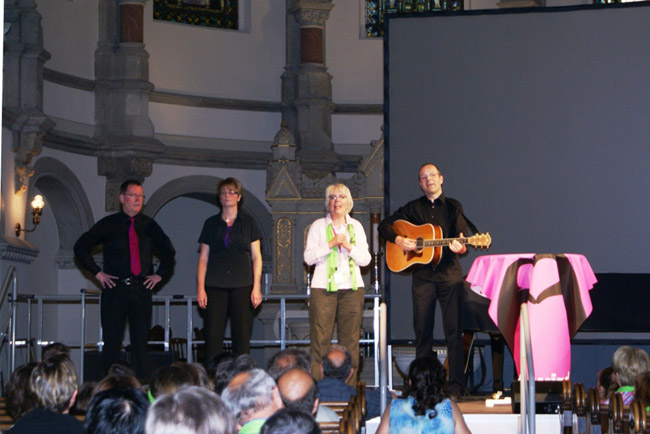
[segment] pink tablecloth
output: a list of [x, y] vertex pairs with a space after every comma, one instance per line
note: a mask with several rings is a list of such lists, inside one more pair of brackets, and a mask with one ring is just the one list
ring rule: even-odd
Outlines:
[[511, 350], [519, 374], [519, 320], [520, 304], [525, 301], [528, 305], [535, 378], [539, 381], [562, 380], [570, 378], [571, 355], [570, 341], [582, 323], [590, 314], [592, 310], [589, 291], [596, 282], [596, 278], [587, 260], [583, 255], [571, 254], [508, 254], [504, 255], [488, 255], [476, 258], [469, 272], [467, 280], [475, 291], [479, 292], [491, 300], [488, 313], [503, 335]]

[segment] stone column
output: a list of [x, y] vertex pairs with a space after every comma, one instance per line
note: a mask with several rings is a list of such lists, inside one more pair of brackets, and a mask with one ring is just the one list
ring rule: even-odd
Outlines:
[[43, 113], [43, 71], [45, 63], [51, 56], [43, 47], [43, 39], [41, 23], [41, 15], [37, 12], [36, 3], [32, 0], [5, 0], [5, 24], [10, 26], [4, 38], [3, 113], [3, 125], [13, 132], [13, 146], [15, 165], [15, 192], [21, 194], [26, 191], [28, 182], [34, 171], [30, 165], [32, 158], [40, 154], [42, 147], [42, 137], [56, 124]]
[[285, 120], [289, 122], [289, 127], [296, 137], [298, 145], [297, 155], [302, 167], [303, 173], [313, 178], [319, 178], [335, 171], [342, 161], [334, 151], [331, 136], [331, 115], [333, 108], [331, 82], [331, 76], [327, 71], [325, 63], [325, 23], [333, 6], [330, 0], [314, 0], [310, 1], [293, 1], [289, 7], [287, 38], [294, 38], [287, 43], [288, 64], [283, 81], [283, 101]]
[[150, 175], [153, 162], [164, 150], [164, 145], [154, 138], [154, 128], [149, 116], [149, 96], [155, 87], [149, 81], [148, 56], [143, 41], [143, 13], [145, 0], [99, 0], [99, 41], [95, 56], [96, 88], [95, 96], [96, 106], [96, 123], [95, 138], [100, 142], [98, 164], [98, 173], [107, 177], [105, 210], [110, 211], [120, 209], [116, 191], [124, 180], [131, 178], [142, 181]]
[[296, 278], [296, 264], [302, 262], [302, 258], [299, 254], [300, 250], [296, 248], [296, 219], [297, 207], [302, 198], [299, 190], [300, 180], [302, 176], [295, 158], [296, 149], [295, 138], [288, 128], [287, 122], [283, 121], [280, 130], [274, 138], [272, 147], [273, 157], [267, 170], [267, 176], [266, 199], [272, 209], [273, 225], [273, 247], [272, 292], [289, 293], [300, 292], [301, 285]]

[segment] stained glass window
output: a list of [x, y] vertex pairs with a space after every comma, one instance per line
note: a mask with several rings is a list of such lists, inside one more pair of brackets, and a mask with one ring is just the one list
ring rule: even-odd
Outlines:
[[387, 14], [412, 13], [452, 11], [464, 10], [464, 0], [365, 0], [365, 25], [367, 37], [383, 37], [383, 30], [384, 16]]
[[229, 29], [238, 29], [238, 0], [154, 0], [153, 14], [155, 20], [160, 20], [202, 26]]

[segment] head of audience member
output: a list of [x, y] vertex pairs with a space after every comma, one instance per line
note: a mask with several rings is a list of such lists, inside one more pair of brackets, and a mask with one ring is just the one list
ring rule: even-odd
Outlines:
[[70, 358], [70, 348], [66, 345], [62, 343], [58, 342], [54, 342], [43, 347], [42, 352], [42, 358], [40, 359], [45, 359], [57, 355], [63, 355]]
[[315, 416], [318, 409], [319, 401], [319, 391], [318, 384], [308, 372], [300, 368], [294, 368], [286, 371], [277, 379], [277, 385], [284, 407], [296, 409], [311, 415]]
[[228, 357], [223, 358], [219, 364], [215, 367], [215, 382], [214, 391], [219, 394], [221, 394], [225, 388], [236, 375], [240, 373], [249, 371], [257, 368], [257, 364], [251, 356], [246, 354], [242, 354], [232, 358]]
[[150, 384], [149, 391], [151, 395], [154, 399], [162, 395], [169, 395], [174, 393], [180, 388], [184, 386], [193, 385], [193, 378], [189, 371], [177, 365], [171, 365], [159, 368], [153, 373]]
[[37, 365], [36, 363], [29, 363], [18, 367], [13, 371], [9, 378], [5, 391], [7, 411], [15, 422], [36, 406], [36, 397], [30, 386], [30, 381], [32, 373]]
[[426, 414], [427, 410], [434, 409], [435, 405], [442, 401], [445, 397], [444, 388], [446, 381], [446, 372], [439, 360], [435, 357], [422, 357], [414, 360], [409, 366], [408, 385], [407, 395], [412, 396], [415, 401], [413, 408], [416, 415], [420, 416]]
[[638, 374], [650, 370], [650, 359], [645, 351], [639, 348], [634, 348], [627, 346], [622, 346], [616, 350], [612, 358], [612, 367], [616, 376], [619, 386], [634, 386]]
[[321, 368], [322, 372], [322, 378], [328, 378], [337, 379], [345, 382], [353, 375], [354, 369], [352, 366], [352, 356], [348, 349], [339, 345], [332, 345], [322, 358]]
[[78, 377], [72, 362], [67, 356], [60, 354], [41, 360], [33, 370], [30, 380], [30, 386], [37, 398], [37, 402], [36, 406], [55, 413], [66, 414], [74, 403], [77, 392], [77, 387]]
[[260, 434], [320, 434], [321, 430], [317, 422], [308, 414], [302, 411], [292, 408], [285, 408], [279, 410], [267, 420], [261, 429]]
[[597, 385], [599, 393], [600, 399], [603, 400], [608, 399], [609, 395], [617, 390], [618, 386], [614, 372], [612, 367], [610, 366], [600, 370], [598, 373], [598, 380]]
[[238, 373], [223, 391], [222, 398], [230, 410], [234, 415], [239, 429], [248, 422], [254, 419], [266, 419], [283, 406], [275, 381], [263, 369], [252, 369], [254, 370]]
[[143, 434], [149, 402], [142, 391], [131, 388], [112, 388], [98, 393], [94, 395], [89, 405], [84, 425], [86, 434]]
[[202, 365], [193, 363], [179, 362], [174, 362], [171, 366], [176, 366], [186, 371], [191, 377], [191, 381], [188, 385], [194, 385], [209, 388], [209, 383], [210, 383], [206, 369]]
[[123, 376], [117, 375], [107, 375], [95, 385], [93, 393], [94, 394], [107, 390], [117, 388], [129, 388], [140, 389], [142, 386], [138, 379], [134, 377]]
[[95, 388], [98, 382], [92, 381], [86, 381], [79, 387], [77, 395], [74, 404], [69, 412], [76, 415], [82, 415], [86, 414], [89, 404], [91, 400], [95, 393]]
[[235, 420], [231, 413], [217, 394], [204, 388], [195, 386], [187, 386], [180, 389], [173, 394], [160, 397], [151, 407], [147, 416], [145, 432], [149, 434], [232, 434], [236, 433]]
[[107, 375], [111, 375], [129, 377], [136, 377], [135, 369], [133, 367], [128, 361], [120, 359], [116, 361], [110, 366], [108, 370]]
[[286, 371], [293, 368], [300, 368], [310, 373], [311, 365], [311, 356], [306, 352], [298, 349], [288, 348], [274, 354], [268, 363], [267, 371], [275, 381]]
[[640, 373], [637, 377], [635, 385], [635, 397], [639, 400], [646, 406], [650, 405], [650, 371], [645, 371], [647, 372]]

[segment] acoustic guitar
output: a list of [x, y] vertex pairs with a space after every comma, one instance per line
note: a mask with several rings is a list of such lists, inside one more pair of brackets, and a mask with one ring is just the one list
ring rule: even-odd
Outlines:
[[393, 223], [392, 227], [398, 236], [416, 240], [416, 250], [410, 251], [405, 251], [395, 243], [389, 242], [386, 243], [386, 259], [389, 269], [394, 272], [401, 272], [412, 266], [419, 264], [430, 264], [437, 265], [442, 257], [442, 248], [454, 240], [456, 240], [463, 244], [468, 244], [478, 248], [489, 248], [491, 241], [490, 233], [480, 234], [476, 234], [470, 237], [447, 238], [443, 238], [442, 230], [440, 226], [431, 224], [415, 225], [405, 220], [398, 220]]

